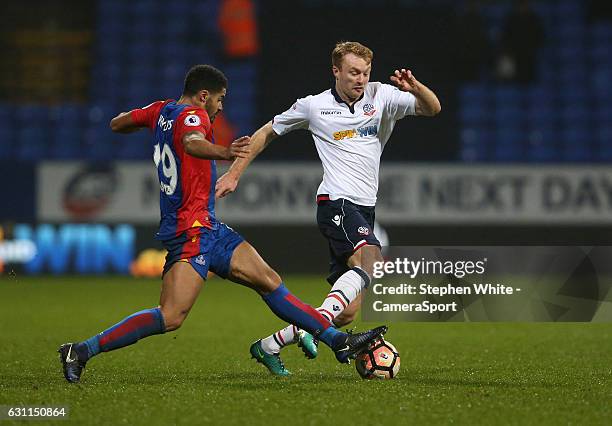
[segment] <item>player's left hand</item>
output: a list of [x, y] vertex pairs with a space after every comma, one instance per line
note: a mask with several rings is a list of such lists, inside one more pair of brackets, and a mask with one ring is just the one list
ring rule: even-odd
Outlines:
[[418, 92], [420, 88], [420, 84], [414, 76], [410, 70], [403, 69], [399, 70], [395, 70], [394, 75], [390, 76], [390, 79], [400, 90], [412, 93]]
[[234, 176], [228, 172], [227, 172], [218, 179], [216, 183], [215, 194], [216, 199], [222, 198], [227, 195], [235, 191], [238, 184], [238, 179]]

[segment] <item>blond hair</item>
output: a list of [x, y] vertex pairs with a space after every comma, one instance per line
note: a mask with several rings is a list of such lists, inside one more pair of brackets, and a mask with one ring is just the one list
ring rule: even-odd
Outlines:
[[363, 59], [368, 63], [371, 63], [373, 58], [373, 54], [372, 50], [358, 42], [346, 41], [341, 41], [343, 42], [338, 42], [332, 52], [332, 65], [336, 66], [337, 68], [341, 68], [342, 59], [346, 55], [351, 53]]

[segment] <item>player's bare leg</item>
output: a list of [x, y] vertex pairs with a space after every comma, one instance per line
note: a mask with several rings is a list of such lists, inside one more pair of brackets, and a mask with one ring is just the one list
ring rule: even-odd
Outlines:
[[180, 327], [197, 298], [203, 284], [203, 280], [190, 264], [185, 262], [175, 262], [163, 278], [160, 305], [155, 308], [142, 310], [133, 314], [106, 330], [80, 343], [68, 343], [61, 346], [58, 350], [62, 364], [65, 378], [72, 383], [78, 382], [86, 363], [93, 357], [102, 352], [106, 352], [121, 348], [135, 343], [142, 338], [174, 330]]
[[277, 289], [282, 283], [281, 277], [269, 266], [252, 245], [245, 241], [238, 246], [234, 251], [230, 264], [230, 270], [228, 278], [232, 281], [251, 288], [263, 296], [268, 294]]
[[204, 281], [188, 262], [176, 262], [163, 277], [161, 294], [159, 307], [163, 316], [165, 327], [165, 331], [172, 331], [178, 329], [182, 324], [195, 302], [203, 286]]
[[360, 309], [361, 308], [362, 294], [359, 294], [347, 307], [347, 308], [340, 312], [340, 314], [335, 317], [333, 321], [334, 325], [339, 328], [347, 326], [355, 320]]
[[373, 245], [365, 245], [357, 250], [348, 259], [346, 264], [350, 267], [358, 267], [362, 269], [370, 276], [372, 276], [374, 262], [380, 261], [384, 261], [380, 247]]

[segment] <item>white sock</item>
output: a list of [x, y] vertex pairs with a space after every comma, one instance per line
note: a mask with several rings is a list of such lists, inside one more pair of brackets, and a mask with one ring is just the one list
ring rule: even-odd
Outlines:
[[282, 348], [286, 346], [297, 342], [297, 333], [299, 329], [295, 326], [290, 324], [286, 327], [265, 338], [261, 340], [262, 348], [266, 353], [270, 354], [279, 353]]
[[354, 300], [355, 300], [362, 290], [369, 285], [369, 279], [366, 273], [362, 270], [358, 268], [354, 268], [342, 274], [334, 284], [323, 303], [318, 309], [326, 318], [331, 317], [330, 321], [332, 321]]
[[[370, 281], [368, 276], [364, 271], [358, 268], [353, 268], [341, 276], [335, 283], [321, 306], [317, 310], [327, 319], [331, 322], [359, 295], [363, 288], [367, 287]], [[293, 325], [288, 326], [265, 338], [261, 342], [263, 350], [267, 353], [272, 354], [279, 353], [282, 348], [286, 346], [297, 342], [298, 333], [299, 329]]]

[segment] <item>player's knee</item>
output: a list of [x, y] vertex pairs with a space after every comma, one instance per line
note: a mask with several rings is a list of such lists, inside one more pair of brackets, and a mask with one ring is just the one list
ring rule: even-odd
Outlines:
[[167, 332], [176, 330], [181, 327], [182, 324], [187, 316], [187, 312], [179, 312], [168, 310], [164, 311], [163, 306], [161, 311], [164, 319], [165, 331]]
[[167, 332], [174, 331], [181, 327], [182, 324], [184, 320], [184, 316], [183, 318], [177, 317], [170, 317], [166, 323], [165, 324], [165, 331]]

